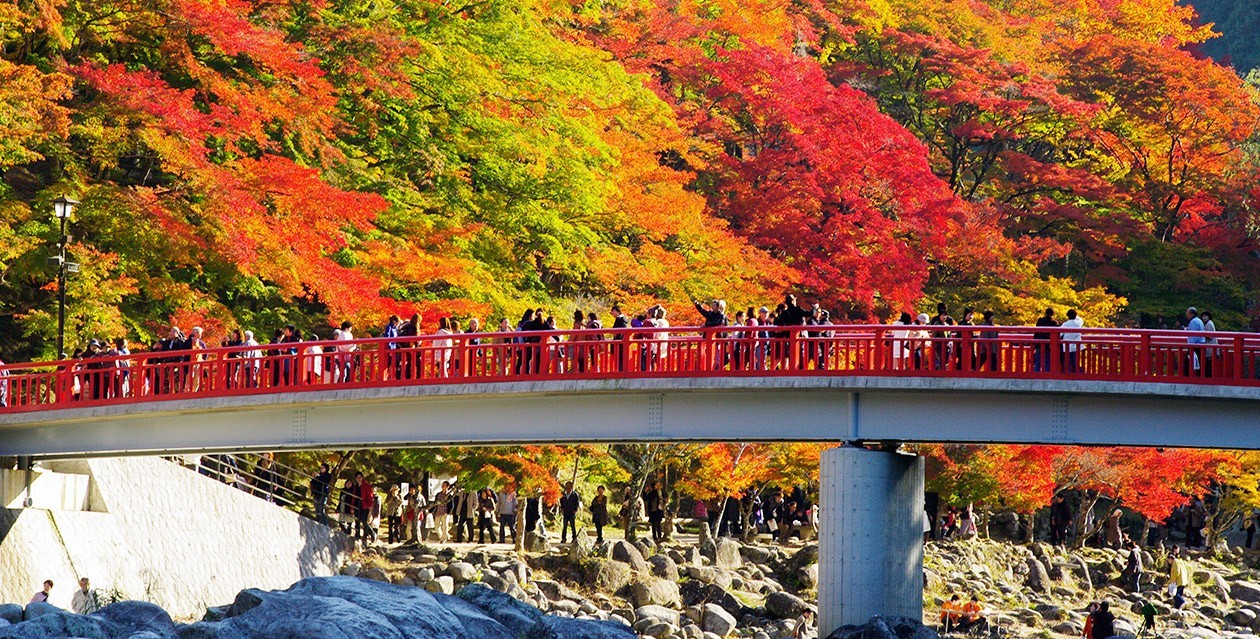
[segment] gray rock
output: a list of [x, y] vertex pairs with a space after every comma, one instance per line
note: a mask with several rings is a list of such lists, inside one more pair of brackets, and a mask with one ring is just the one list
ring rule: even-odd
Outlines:
[[668, 556], [664, 554], [654, 554], [646, 560], [651, 566], [650, 571], [652, 575], [676, 582], [680, 580], [679, 570], [677, 564]]
[[632, 544], [623, 540], [618, 540], [611, 545], [611, 559], [626, 564], [633, 570], [637, 572], [645, 573], [649, 573], [649, 566], [638, 548]]
[[454, 562], [448, 566], [445, 574], [449, 575], [458, 582], [466, 583], [475, 580], [478, 572], [475, 566], [466, 562]]
[[546, 536], [540, 534], [534, 531], [528, 531], [525, 535], [524, 542], [525, 550], [529, 552], [538, 553], [543, 553], [548, 552], [550, 548], [550, 544]]
[[878, 616], [873, 618], [866, 624], [859, 626], [842, 626], [831, 633], [826, 639], [938, 639], [939, 635], [919, 622], [911, 619], [900, 617], [882, 617]]
[[1230, 584], [1229, 596], [1236, 600], [1249, 603], [1256, 603], [1260, 602], [1260, 585], [1253, 582], [1245, 581], [1235, 581]]
[[1228, 617], [1230, 621], [1238, 625], [1250, 627], [1257, 618], [1257, 613], [1249, 609], [1244, 608], [1242, 609], [1238, 609], [1230, 613]]
[[741, 544], [731, 539], [723, 537], [718, 539], [716, 542], [715, 554], [713, 558], [715, 566], [723, 568], [732, 569], [739, 568], [742, 564], [742, 559], [740, 553]]
[[160, 607], [152, 603], [136, 601], [123, 601], [107, 605], [89, 616], [106, 620], [129, 629], [134, 633], [138, 633], [146, 631], [151, 632], [161, 637], [169, 637], [175, 634], [175, 625], [168, 613]]
[[441, 575], [429, 581], [424, 584], [424, 590], [431, 593], [439, 593], [449, 595], [454, 594], [454, 579], [448, 575]]
[[471, 603], [455, 596], [442, 594], [433, 594], [434, 598], [438, 603], [458, 620], [458, 624], [463, 627], [463, 637], [471, 639], [519, 639], [517, 635], [512, 635], [506, 628], [490, 617], [483, 611]]
[[505, 594], [491, 589], [480, 584], [470, 584], [457, 593], [459, 598], [469, 602], [506, 627], [516, 636], [523, 635], [542, 618], [542, 612]]
[[44, 602], [33, 602], [26, 605], [24, 613], [24, 620], [31, 620], [42, 616], [63, 612], [63, 610], [51, 604]]
[[765, 603], [766, 612], [772, 617], [778, 619], [793, 619], [799, 617], [808, 607], [805, 601], [798, 597], [786, 592], [775, 592], [767, 596]]
[[742, 557], [750, 563], [757, 565], [763, 565], [767, 564], [776, 557], [775, 552], [770, 549], [758, 546], [744, 545], [740, 550]]
[[716, 585], [703, 583], [693, 580], [689, 580], [678, 585], [683, 604], [687, 606], [701, 606], [708, 603], [717, 604], [731, 614], [738, 614], [745, 608], [736, 598], [727, 591]]
[[650, 619], [653, 622], [663, 622], [677, 625], [680, 620], [680, 612], [658, 605], [645, 605], [637, 608], [634, 612], [635, 623]]
[[0, 619], [1, 619], [11, 624], [15, 624], [21, 622], [23, 617], [23, 607], [16, 604], [0, 604]]
[[340, 573], [346, 576], [357, 576], [362, 569], [362, 565], [356, 562], [350, 562], [341, 568]]
[[650, 577], [631, 584], [630, 589], [630, 598], [634, 605], [640, 607], [648, 605], [659, 605], [676, 607], [681, 606], [681, 598], [678, 585], [676, 582]]
[[584, 575], [586, 580], [595, 591], [613, 594], [617, 593], [630, 584], [632, 577], [632, 570], [627, 564], [607, 559], [595, 559], [587, 562], [584, 567]]
[[526, 634], [523, 639], [636, 639], [635, 633], [626, 625], [612, 621], [582, 620], [569, 619], [557, 617], [546, 616]]
[[1027, 561], [1028, 573], [1026, 581], [1027, 587], [1036, 593], [1049, 594], [1051, 586], [1051, 581], [1045, 566], [1039, 559], [1029, 557]]
[[362, 571], [358, 576], [362, 578], [378, 581], [389, 582], [390, 580], [386, 572], [382, 568], [374, 567]]
[[716, 604], [710, 603], [703, 605], [703, 617], [701, 623], [702, 630], [706, 632], [711, 632], [721, 637], [726, 637], [736, 628], [737, 624], [735, 617]]

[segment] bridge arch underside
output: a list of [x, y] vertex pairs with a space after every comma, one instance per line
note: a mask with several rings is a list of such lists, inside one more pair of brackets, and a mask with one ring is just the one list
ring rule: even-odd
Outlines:
[[1021, 443], [1260, 449], [1260, 389], [1203, 385], [1080, 381], [854, 377], [740, 378], [714, 379], [644, 379], [454, 384], [342, 390], [185, 400], [16, 414], [0, 418], [0, 455], [27, 455], [46, 458], [251, 450], [291, 450], [542, 443], [718, 441], [885, 441], [961, 443]]

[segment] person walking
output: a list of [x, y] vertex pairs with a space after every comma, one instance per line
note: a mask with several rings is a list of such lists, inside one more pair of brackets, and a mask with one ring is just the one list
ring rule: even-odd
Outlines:
[[562, 516], [562, 534], [561, 543], [565, 543], [567, 538], [566, 535], [568, 531], [572, 531], [574, 542], [577, 538], [576, 523], [576, 516], [581, 504], [580, 496], [576, 492], [572, 481], [567, 481], [564, 487], [564, 493], [560, 500]]
[[513, 544], [517, 541], [516, 524], [518, 501], [515, 488], [509, 485], [498, 499], [499, 540], [506, 543], [507, 538], [506, 534], [510, 532]]
[[1072, 521], [1072, 512], [1065, 499], [1062, 494], [1057, 494], [1052, 499], [1052, 503], [1050, 511], [1051, 529], [1051, 543], [1054, 545], [1063, 545], [1067, 543], [1068, 531]]
[[1143, 574], [1143, 563], [1142, 550], [1138, 541], [1135, 540], [1130, 542], [1130, 552], [1127, 561], [1125, 571], [1130, 581], [1131, 586], [1134, 593], [1141, 593], [1141, 581]]
[[491, 543], [497, 543], [494, 528], [495, 517], [497, 510], [497, 502], [494, 493], [488, 487], [478, 492], [478, 544], [485, 544], [486, 534], [488, 530]]
[[413, 542], [420, 541], [423, 536], [424, 501], [417, 484], [411, 483], [403, 499], [402, 525], [403, 533], [402, 538], [404, 542]]
[[433, 527], [439, 542], [444, 544], [449, 541], [449, 516], [451, 499], [450, 484], [448, 481], [443, 481], [440, 489], [433, 502], [431, 509], [433, 513], [434, 525]]
[[84, 615], [90, 614], [100, 609], [97, 594], [90, 586], [90, 581], [87, 577], [79, 578], [79, 588], [72, 597], [71, 608], [75, 614]]
[[1185, 330], [1193, 334], [1185, 340], [1190, 346], [1183, 367], [1183, 376], [1198, 376], [1202, 369], [1204, 350], [1202, 345], [1206, 342], [1206, 338], [1199, 334], [1205, 330], [1205, 326], [1195, 307], [1191, 307], [1186, 310], [1185, 315], [1187, 322]]
[[1147, 633], [1156, 634], [1155, 621], [1157, 610], [1150, 600], [1143, 599], [1140, 608], [1140, 612], [1143, 618], [1143, 622], [1137, 634], [1137, 637], [1142, 637]]
[[653, 542], [660, 543], [663, 538], [662, 523], [664, 516], [660, 483], [653, 481], [643, 493], [643, 500], [645, 509], [650, 523]]
[[377, 537], [369, 522], [375, 503], [375, 494], [374, 487], [361, 472], [357, 472], [355, 476], [357, 484], [357, 497], [358, 495], [356, 518], [356, 537], [368, 541], [375, 541]]
[[603, 531], [603, 527], [608, 524], [609, 520], [607, 505], [608, 500], [605, 486], [598, 486], [596, 495], [593, 499], [590, 506], [592, 521], [596, 531], [596, 544], [604, 543]]
[[457, 536], [457, 542], [463, 542], [466, 534], [468, 543], [472, 543], [475, 529], [479, 520], [480, 504], [479, 492], [475, 490], [464, 490], [462, 496], [459, 507], [459, 520], [457, 524], [458, 531]]
[[403, 540], [402, 527], [402, 519], [403, 501], [400, 487], [396, 484], [390, 486], [386, 497], [382, 505], [382, 509], [385, 515], [388, 528], [387, 543], [399, 543]]
[[1185, 592], [1191, 581], [1191, 573], [1189, 568], [1182, 557], [1181, 546], [1172, 546], [1169, 562], [1169, 593], [1172, 597], [1173, 606], [1179, 610], [1185, 603]]
[[319, 472], [312, 480], [310, 485], [316, 516], [316, 520], [323, 525], [328, 525], [327, 509], [333, 480], [328, 463], [321, 463]]

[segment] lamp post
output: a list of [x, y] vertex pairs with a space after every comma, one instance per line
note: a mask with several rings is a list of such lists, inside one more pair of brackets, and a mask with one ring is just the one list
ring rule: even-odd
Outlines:
[[59, 301], [57, 349], [58, 359], [66, 359], [66, 354], [64, 349], [65, 327], [66, 283], [66, 276], [68, 272], [78, 272], [80, 266], [76, 263], [66, 263], [66, 245], [69, 239], [66, 233], [67, 221], [71, 216], [75, 207], [79, 202], [63, 195], [53, 201], [54, 213], [60, 222], [59, 253], [52, 260], [58, 267], [58, 293]]

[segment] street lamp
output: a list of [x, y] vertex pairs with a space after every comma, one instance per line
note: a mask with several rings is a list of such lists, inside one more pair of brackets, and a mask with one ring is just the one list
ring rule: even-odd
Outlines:
[[56, 265], [58, 270], [58, 288], [59, 304], [57, 349], [58, 359], [65, 359], [64, 340], [65, 335], [66, 277], [68, 272], [73, 273], [79, 271], [79, 264], [66, 262], [66, 245], [69, 239], [66, 233], [66, 225], [79, 201], [63, 196], [53, 200], [54, 214], [60, 220], [59, 254], [51, 259]]

